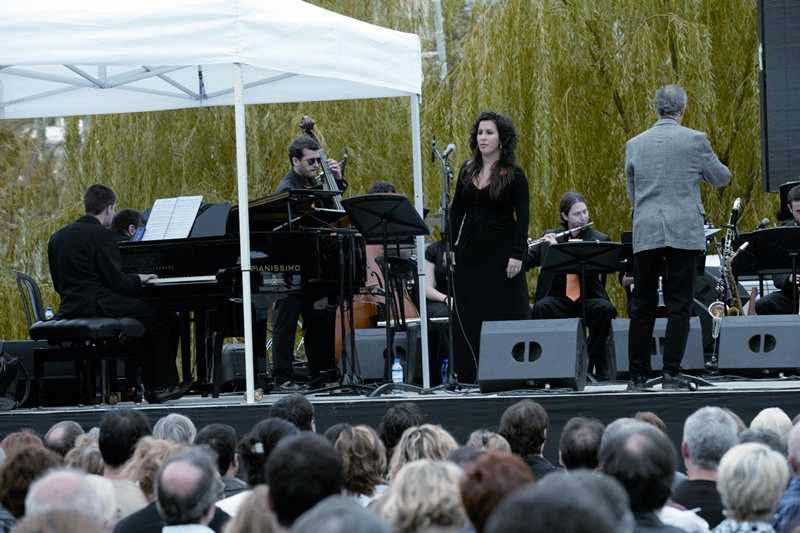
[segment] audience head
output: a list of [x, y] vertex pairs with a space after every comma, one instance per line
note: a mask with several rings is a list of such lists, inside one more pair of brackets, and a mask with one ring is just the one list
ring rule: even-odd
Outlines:
[[560, 439], [559, 448], [560, 463], [569, 471], [583, 468], [593, 470], [598, 468], [600, 444], [605, 428], [603, 424], [599, 421], [578, 416], [571, 418], [565, 425]]
[[346, 430], [341, 433], [334, 446], [342, 458], [345, 482], [345, 487], [349, 494], [372, 496], [377, 486], [384, 483], [383, 473], [387, 465], [385, 450], [376, 431], [367, 425], [359, 425]]
[[192, 445], [196, 436], [197, 432], [195, 425], [188, 417], [177, 413], [171, 413], [166, 416], [159, 419], [153, 428], [153, 437], [157, 439], [162, 439], [186, 446]]
[[727, 412], [720, 408], [707, 406], [697, 410], [687, 418], [684, 424], [682, 448], [682, 455], [695, 467], [707, 470], [716, 470], [722, 456], [732, 447], [736, 445], [738, 436], [736, 423]]
[[302, 432], [280, 442], [269, 457], [265, 469], [269, 504], [277, 519], [278, 524], [286, 528], [290, 528], [297, 518], [320, 501], [331, 495], [340, 494], [344, 486], [344, 475], [341, 457], [326, 438], [311, 432]]
[[341, 433], [354, 427], [348, 423], [337, 423], [327, 429], [322, 435], [329, 440], [333, 444], [335, 444]]
[[152, 502], [155, 497], [155, 480], [161, 467], [168, 458], [184, 450], [184, 445], [167, 440], [146, 436], [139, 441], [132, 457], [120, 473], [121, 477], [136, 482], [148, 501]]
[[206, 445], [213, 449], [217, 456], [217, 462], [218, 470], [221, 476], [225, 476], [236, 459], [236, 450], [237, 446], [236, 433], [234, 428], [226, 424], [213, 423], [206, 426], [198, 432], [194, 440], [195, 444], [200, 445]]
[[265, 483], [265, 465], [270, 455], [280, 440], [298, 433], [298, 428], [292, 423], [280, 418], [268, 418], [259, 422], [243, 437], [238, 446], [238, 456], [243, 465], [248, 485], [252, 487]]
[[51, 427], [45, 435], [43, 442], [45, 446], [63, 457], [72, 449], [78, 437], [84, 434], [83, 428], [75, 421], [68, 420], [58, 422]]
[[788, 482], [788, 472], [784, 458], [781, 454], [760, 443], [747, 443], [734, 446], [722, 457], [719, 465], [717, 487], [729, 519], [742, 522], [747, 521], [770, 521], [772, 513], [780, 501]]
[[421, 409], [417, 404], [410, 402], [400, 402], [388, 408], [381, 421], [378, 429], [380, 437], [387, 451], [387, 457], [391, 457], [394, 448], [397, 444], [406, 429], [413, 426], [420, 426], [425, 423], [425, 415]]
[[650, 424], [631, 425], [616, 432], [601, 448], [600, 462], [603, 472], [617, 479], [627, 491], [632, 511], [654, 511], [661, 508], [670, 496], [676, 465], [676, 452], [673, 444], [665, 434]]
[[0, 471], [0, 504], [16, 518], [18, 519], [25, 515], [25, 500], [31, 483], [51, 468], [62, 466], [64, 460], [59, 455], [41, 445], [36, 445], [26, 448], [21, 448], [9, 454], [6, 462]]
[[501, 417], [499, 433], [508, 441], [512, 452], [524, 457], [542, 454], [543, 447], [547, 437], [547, 429], [549, 425], [549, 420], [547, 412], [543, 406], [531, 400], [527, 399], [516, 403], [507, 408]]
[[461, 498], [467, 514], [476, 532], [480, 533], [484, 530], [486, 522], [494, 509], [507, 495], [523, 486], [535, 484], [535, 478], [525, 462], [517, 455], [510, 452], [497, 450], [486, 452], [464, 468], [460, 481], [460, 490]]
[[421, 459], [407, 464], [398, 472], [378, 506], [379, 515], [398, 533], [411, 533], [433, 525], [463, 527], [467, 522], [466, 512], [462, 503], [459, 488], [461, 468], [447, 461], [439, 460]]
[[463, 469], [468, 465], [474, 462], [477, 458], [486, 453], [483, 449], [477, 448], [470, 446], [460, 446], [452, 451], [447, 455], [447, 460], [457, 465]]
[[310, 532], [319, 533], [391, 533], [390, 527], [372, 511], [365, 508], [354, 500], [350, 498], [334, 495], [325, 499], [297, 519], [291, 528], [291, 532], [302, 533]]
[[637, 420], [648, 423], [659, 429], [661, 431], [666, 434], [667, 433], [667, 429], [666, 425], [663, 420], [654, 413], [650, 411], [641, 411], [636, 413], [633, 417], [636, 421]]
[[269, 509], [267, 503], [267, 487], [264, 485], [257, 485], [244, 496], [242, 501], [235, 513], [228, 523], [225, 529], [226, 533], [245, 533], [249, 532], [268, 533], [273, 533], [275, 530], [275, 516]]
[[222, 485], [213, 456], [207, 448], [195, 447], [168, 458], [158, 473], [155, 485], [155, 492], [158, 511], [166, 526], [189, 524], [200, 524], [207, 525], [212, 519], [215, 509], [215, 503], [222, 494]]
[[273, 404], [270, 410], [270, 417], [284, 419], [294, 424], [298, 429], [308, 431], [315, 431], [314, 407], [307, 397], [298, 393], [293, 393], [283, 397]]
[[98, 443], [87, 434], [83, 434], [76, 440], [75, 445], [66, 455], [64, 459], [65, 465], [76, 468], [90, 474], [103, 475], [105, 464], [100, 453]]
[[737, 425], [737, 433], [740, 433], [746, 429], [747, 427], [739, 415], [731, 409], [725, 406], [724, 410], [733, 418]]
[[378, 180], [371, 185], [368, 190], [368, 194], [385, 193], [396, 193], [396, 187], [391, 183], [387, 181], [382, 180]]
[[466, 446], [480, 449], [484, 451], [492, 451], [496, 450], [503, 451], [510, 451], [510, 446], [507, 440], [497, 433], [484, 429], [480, 429], [472, 432], [469, 437], [466, 443]]
[[80, 511], [71, 509], [62, 509], [24, 518], [19, 522], [15, 530], [16, 533], [100, 533], [103, 531], [93, 518]]
[[500, 503], [489, 519], [485, 529], [486, 533], [527, 533], [533, 531], [553, 533], [631, 533], [634, 529], [634, 518], [628, 506], [628, 496], [618, 482], [612, 478], [595, 472], [579, 471], [568, 474], [557, 473], [546, 477], [535, 486], [524, 487], [513, 493]]
[[28, 428], [24, 428], [20, 430], [10, 433], [0, 441], [0, 449], [2, 449], [9, 455], [19, 448], [24, 448], [35, 445], [43, 446], [44, 445], [42, 440], [34, 430]]
[[760, 443], [765, 445], [779, 453], [784, 454], [786, 449], [784, 441], [781, 438], [775, 431], [765, 428], [748, 428], [740, 433], [738, 437], [738, 444], [749, 443]]
[[431, 424], [424, 424], [406, 429], [394, 450], [390, 460], [387, 477], [392, 480], [399, 470], [407, 463], [419, 459], [446, 460], [450, 452], [457, 448], [458, 444], [450, 434], [439, 426]]
[[795, 425], [790, 433], [787, 445], [787, 450], [786, 455], [794, 475], [800, 477], [800, 425]]
[[[25, 516], [29, 517], [48, 513], [59, 510], [77, 510], [92, 518], [98, 528], [113, 528], [113, 521], [116, 505], [114, 498], [113, 488], [110, 481], [95, 475], [90, 475], [76, 469], [68, 468], [55, 468], [31, 483], [25, 501]], [[98, 484], [93, 483], [92, 478], [98, 480]]]
[[783, 453], [784, 453], [787, 440], [793, 426], [792, 421], [786, 413], [781, 409], [777, 407], [772, 407], [761, 410], [751, 422], [750, 429], [768, 429], [773, 431], [778, 435], [781, 440]]
[[99, 448], [106, 465], [113, 468], [119, 468], [130, 459], [140, 438], [151, 434], [151, 427], [148, 419], [141, 411], [130, 409], [114, 409], [106, 412], [103, 416], [100, 423]]

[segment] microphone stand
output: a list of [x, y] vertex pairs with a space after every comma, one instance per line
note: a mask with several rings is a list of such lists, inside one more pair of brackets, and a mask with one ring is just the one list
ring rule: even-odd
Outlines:
[[438, 158], [441, 162], [444, 181], [442, 190], [441, 205], [442, 220], [441, 224], [444, 246], [444, 264], [446, 268], [447, 284], [447, 316], [448, 320], [446, 331], [448, 342], [448, 369], [447, 382], [421, 391], [420, 394], [428, 394], [434, 391], [444, 389], [450, 391], [461, 390], [455, 366], [453, 347], [453, 321], [455, 313], [453, 311], [454, 300], [453, 281], [453, 266], [452, 262], [453, 248], [452, 238], [453, 234], [449, 213], [451, 183], [453, 174], [449, 161], [449, 155], [452, 151], [449, 146], [443, 155], [437, 150], [435, 136], [432, 138], [432, 158]]

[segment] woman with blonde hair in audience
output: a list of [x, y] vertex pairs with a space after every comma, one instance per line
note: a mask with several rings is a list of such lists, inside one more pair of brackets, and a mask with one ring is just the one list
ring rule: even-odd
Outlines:
[[770, 523], [773, 511], [779, 503], [789, 480], [789, 474], [784, 456], [759, 443], [747, 443], [735, 446], [726, 452], [720, 461], [718, 471], [717, 489], [721, 496], [727, 518], [712, 531], [719, 533], [760, 532], [765, 533], [775, 533]]
[[784, 454], [789, 435], [793, 427], [792, 419], [781, 409], [777, 407], [769, 407], [761, 410], [751, 422], [749, 428], [752, 429], [768, 429], [773, 431], [780, 437]]
[[407, 463], [400, 469], [383, 497], [376, 502], [377, 513], [393, 528], [394, 533], [414, 533], [433, 526], [452, 526], [463, 528], [467, 523], [467, 516], [460, 495], [459, 484], [462, 472], [455, 464], [442, 460], [421, 459]]
[[171, 456], [185, 449], [184, 445], [162, 439], [146, 436], [139, 441], [131, 458], [121, 472], [121, 476], [138, 483], [149, 504], [155, 500], [154, 488], [156, 476], [164, 461]]
[[65, 456], [64, 461], [67, 466], [74, 467], [91, 474], [103, 475], [105, 464], [100, 453], [98, 442], [89, 435], [80, 435], [76, 441], [74, 446]]
[[424, 425], [410, 427], [404, 431], [392, 454], [388, 470], [387, 479], [392, 481], [397, 473], [405, 464], [418, 459], [446, 460], [450, 452], [459, 446], [450, 433], [439, 426], [431, 424], [422, 424]]
[[273, 513], [269, 510], [267, 502], [267, 489], [266, 485], [258, 485], [248, 492], [239, 506], [235, 515], [225, 528], [225, 533], [273, 533], [275, 530], [275, 518]]
[[334, 444], [342, 459], [345, 478], [345, 487], [349, 496], [353, 497], [365, 507], [386, 491], [386, 482], [383, 476], [387, 463], [384, 446], [377, 432], [370, 427], [363, 424], [343, 430]]

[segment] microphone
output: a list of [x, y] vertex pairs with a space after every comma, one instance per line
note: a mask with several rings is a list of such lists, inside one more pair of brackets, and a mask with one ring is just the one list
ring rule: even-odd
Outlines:
[[348, 153], [346, 148], [343, 157], [341, 161], [339, 161], [339, 165], [342, 179], [344, 179], [345, 169], [345, 168], [347, 161]]
[[455, 144], [450, 143], [447, 147], [445, 151], [442, 155], [442, 158], [446, 158], [451, 154], [453, 153], [456, 148]]
[[769, 225], [770, 221], [768, 218], [764, 218], [761, 222], [756, 228], [756, 230], [760, 230], [764, 229]]
[[432, 134], [432, 139], [431, 162], [435, 162], [437, 147], [435, 133], [433, 136]]

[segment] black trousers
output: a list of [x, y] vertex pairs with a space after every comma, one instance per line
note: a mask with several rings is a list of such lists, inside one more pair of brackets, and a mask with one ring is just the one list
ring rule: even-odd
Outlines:
[[701, 252], [697, 250], [686, 250], [667, 247], [645, 251], [634, 254], [634, 289], [630, 317], [629, 342], [629, 367], [632, 376], [648, 377], [651, 371], [651, 341], [655, 323], [658, 300], [658, 278], [662, 271], [662, 263], [666, 266], [663, 284], [663, 296], [667, 311], [667, 323], [663, 359], [663, 372], [674, 375], [680, 372], [689, 332], [698, 256]]
[[[125, 316], [139, 320], [145, 326], [145, 352], [140, 359], [142, 366], [142, 382], [147, 390], [157, 390], [177, 384], [179, 379], [177, 370], [176, 359], [179, 335], [179, 317], [174, 313], [167, 313], [144, 301], [140, 301], [130, 310], [125, 312]], [[189, 375], [183, 378], [188, 379]]]
[[788, 291], [781, 290], [769, 294], [755, 301], [756, 314], [761, 315], [794, 314], [795, 308], [793, 300], [793, 296], [787, 293]]
[[[607, 368], [606, 342], [610, 333], [612, 320], [617, 316], [617, 311], [613, 303], [604, 298], [586, 298], [586, 325], [589, 330], [588, 349], [590, 372], [593, 368], [596, 374], [604, 376]], [[582, 300], [573, 301], [565, 296], [551, 295], [542, 298], [534, 303], [532, 314], [532, 319], [582, 318]]]
[[334, 365], [333, 350], [333, 321], [329, 319], [327, 308], [315, 309], [313, 302], [302, 301], [290, 296], [275, 303], [272, 345], [273, 353], [273, 375], [278, 383], [294, 378], [292, 371], [292, 366], [294, 359], [294, 345], [297, 322], [301, 315], [303, 320], [303, 327], [304, 345], [308, 364], [309, 378], [314, 378]]

